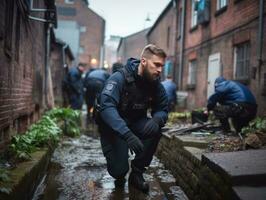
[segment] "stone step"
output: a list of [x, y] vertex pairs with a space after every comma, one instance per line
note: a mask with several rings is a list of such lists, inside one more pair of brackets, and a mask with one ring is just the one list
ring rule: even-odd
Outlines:
[[228, 180], [230, 181], [233, 186], [237, 185], [248, 186], [266, 186], [266, 150], [251, 150], [234, 152], [218, 153], [207, 153], [202, 156], [202, 160], [203, 164], [205, 164], [214, 171], [218, 172]]

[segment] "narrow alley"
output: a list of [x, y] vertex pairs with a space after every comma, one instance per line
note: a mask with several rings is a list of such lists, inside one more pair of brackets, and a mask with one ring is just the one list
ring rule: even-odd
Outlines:
[[187, 198], [180, 187], [175, 184], [175, 179], [168, 170], [165, 169], [162, 163], [155, 157], [149, 169], [145, 174], [145, 178], [150, 182], [151, 189], [148, 194], [143, 193], [136, 189], [129, 187], [127, 183], [124, 188], [115, 188], [114, 184], [114, 180], [108, 173], [106, 169], [106, 162], [101, 150], [99, 139], [90, 137], [91, 136], [83, 135], [79, 138], [72, 139], [70, 138], [66, 138], [62, 140], [53, 155], [51, 161], [48, 172], [43, 179], [41, 183], [38, 187], [34, 195], [33, 200], [69, 199], [92, 199], [96, 200], [105, 199], [121, 200], [125, 199], [138, 200], [146, 200], [150, 199], [157, 200], [186, 200]]
[[82, 0], [0, 0], [0, 200], [190, 200], [266, 200], [266, 0]]

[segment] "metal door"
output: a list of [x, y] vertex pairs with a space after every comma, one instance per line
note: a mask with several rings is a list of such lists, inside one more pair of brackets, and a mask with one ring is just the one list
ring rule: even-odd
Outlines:
[[220, 53], [216, 53], [209, 56], [208, 65], [208, 86], [207, 97], [208, 97], [214, 93], [214, 85], [215, 79], [221, 75], [220, 62]]

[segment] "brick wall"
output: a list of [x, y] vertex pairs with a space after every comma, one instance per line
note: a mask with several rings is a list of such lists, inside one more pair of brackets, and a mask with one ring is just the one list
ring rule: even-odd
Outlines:
[[[43, 100], [42, 90], [45, 59], [45, 28], [43, 23], [23, 20], [23, 13], [19, 12], [15, 2], [15, 1], [1, 1], [0, 6], [0, 71], [0, 151], [2, 151], [8, 143], [12, 135], [24, 132], [30, 123], [38, 119], [40, 110], [42, 108]], [[5, 44], [8, 40], [8, 36], [10, 36], [11, 44], [9, 51], [7, 51]], [[10, 16], [10, 23], [13, 29], [12, 32], [7, 22], [7, 17]], [[7, 9], [7, 2], [12, 6], [12, 2], [14, 2], [12, 10]], [[38, 1], [38, 6], [44, 7], [43, 1]]]
[[72, 20], [76, 21], [79, 25], [81, 27], [86, 27], [86, 31], [80, 33], [80, 45], [83, 49], [84, 47], [84, 52], [80, 54], [79, 59], [80, 62], [82, 62], [90, 64], [91, 59], [95, 58], [98, 62], [92, 67], [99, 66], [100, 62], [100, 58], [101, 48], [102, 47], [104, 43], [105, 31], [105, 20], [100, 16], [88, 7], [88, 5], [84, 2], [86, 1], [80, 0], [74, 1], [74, 3], [72, 4], [66, 4], [64, 0], [56, 0], [57, 6], [62, 7], [71, 8], [75, 8], [76, 10], [76, 14], [71, 16], [59, 15], [58, 16], [58, 20]]
[[169, 136], [163, 135], [159, 144], [156, 154], [164, 164], [167, 169], [169, 169], [176, 179], [177, 184], [182, 188], [188, 197], [192, 200], [201, 200], [214, 199], [216, 200], [231, 199], [233, 191], [229, 180], [228, 180], [223, 176], [213, 171], [208, 167], [202, 163], [201, 159], [201, 155], [194, 153], [187, 148], [183, 146], [182, 141], [181, 141], [175, 137], [170, 138]]

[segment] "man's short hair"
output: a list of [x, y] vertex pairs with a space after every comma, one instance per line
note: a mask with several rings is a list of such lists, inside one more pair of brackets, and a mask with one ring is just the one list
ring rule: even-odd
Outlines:
[[86, 67], [86, 63], [84, 63], [80, 62], [79, 64], [78, 62], [78, 66], [85, 67]]
[[165, 57], [167, 56], [163, 49], [160, 48], [153, 44], [147, 44], [149, 45], [145, 46], [143, 50], [142, 49], [141, 57], [148, 58], [152, 55], [155, 55], [163, 58], [167, 58]]

